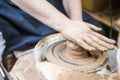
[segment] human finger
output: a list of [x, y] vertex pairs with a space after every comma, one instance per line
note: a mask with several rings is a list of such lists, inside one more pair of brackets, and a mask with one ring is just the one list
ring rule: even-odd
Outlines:
[[113, 44], [116, 42], [116, 41], [108, 38], [96, 32], [92, 31], [90, 33], [102, 40], [108, 43]]
[[86, 43], [95, 48], [101, 51], [105, 51], [108, 50], [106, 47], [102, 46], [95, 42], [90, 38], [88, 37], [84, 37], [83, 39]]
[[112, 44], [107, 43], [93, 35], [89, 34], [88, 37], [90, 38], [96, 43], [107, 48], [108, 49], [114, 49], [116, 47]]
[[96, 27], [96, 26], [89, 23], [86, 24], [90, 27], [88, 28], [90, 28], [95, 31], [101, 31], [102, 29], [98, 27]]
[[77, 45], [78, 45], [85, 49], [89, 51], [94, 51], [95, 49], [95, 48], [89, 45], [84, 41], [80, 39], [76, 39], [76, 41]]

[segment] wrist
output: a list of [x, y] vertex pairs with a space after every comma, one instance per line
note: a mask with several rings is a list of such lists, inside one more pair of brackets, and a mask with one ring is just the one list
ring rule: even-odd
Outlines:
[[56, 29], [59, 33], [60, 32], [66, 28], [70, 26], [67, 25], [70, 25], [72, 21], [73, 20], [67, 19], [61, 19], [61, 20], [56, 22], [56, 24], [54, 24], [55, 31]]
[[73, 16], [69, 18], [73, 21], [83, 21], [82, 17], [78, 16], [79, 17]]

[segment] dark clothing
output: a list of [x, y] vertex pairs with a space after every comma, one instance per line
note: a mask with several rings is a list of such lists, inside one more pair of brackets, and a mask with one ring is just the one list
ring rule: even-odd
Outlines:
[[[44, 37], [50, 34], [56, 33], [56, 31], [43, 24], [25, 12], [16, 6], [11, 2], [8, 0], [0, 0], [0, 31], [2, 31], [4, 39], [6, 40], [6, 48], [4, 54], [5, 55], [15, 50], [26, 50], [34, 47], [36, 43]], [[47, 0], [53, 5], [60, 11], [64, 14], [66, 15], [65, 11], [62, 4], [62, 0]], [[83, 15], [84, 21], [86, 21], [96, 25], [100, 27], [103, 27], [100, 24], [86, 13], [84, 11]], [[104, 34], [104, 29], [102, 33]]]

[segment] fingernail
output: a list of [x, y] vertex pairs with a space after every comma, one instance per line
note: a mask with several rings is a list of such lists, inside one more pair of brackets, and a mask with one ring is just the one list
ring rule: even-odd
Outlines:
[[111, 46], [111, 49], [114, 49], [115, 47], [116, 46]]
[[114, 46], [110, 49], [115, 49], [117, 47], [115, 46]]
[[95, 48], [91, 48], [91, 51], [97, 50]]
[[115, 43], [116, 43], [116, 41], [111, 39], [112, 42]]
[[98, 29], [103, 30], [101, 28]]
[[104, 51], [108, 51], [107, 47]]

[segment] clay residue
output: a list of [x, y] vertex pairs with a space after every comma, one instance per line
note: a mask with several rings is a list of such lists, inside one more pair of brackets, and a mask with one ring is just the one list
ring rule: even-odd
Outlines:
[[84, 73], [72, 71], [65, 70], [60, 74], [59, 74], [57, 79], [55, 80], [120, 80], [118, 77], [118, 74], [117, 73], [103, 74], [89, 73]]
[[60, 74], [59, 75], [57, 79], [58, 80], [101, 80], [101, 78], [98, 74], [97, 76], [95, 73], [88, 74], [90, 73], [84, 73], [72, 71], [64, 70], [66, 71], [64, 71]]

